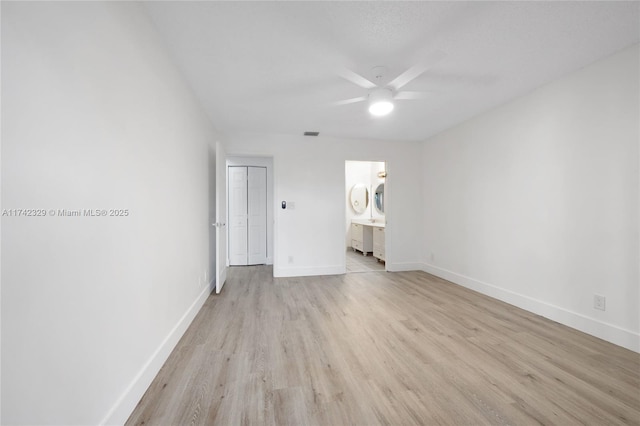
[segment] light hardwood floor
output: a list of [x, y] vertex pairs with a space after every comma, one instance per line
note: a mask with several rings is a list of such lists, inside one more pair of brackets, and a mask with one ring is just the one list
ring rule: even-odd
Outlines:
[[346, 273], [353, 273], [377, 271], [385, 271], [385, 264], [379, 261], [370, 254], [368, 256], [364, 256], [361, 252], [356, 252], [349, 248], [346, 253]]
[[304, 425], [514, 424], [599, 425], [640, 424], [640, 355], [421, 272], [386, 273], [376, 272], [337, 276], [273, 279], [270, 266], [232, 268], [222, 294], [210, 297], [128, 420], [129, 425], [245, 424]]

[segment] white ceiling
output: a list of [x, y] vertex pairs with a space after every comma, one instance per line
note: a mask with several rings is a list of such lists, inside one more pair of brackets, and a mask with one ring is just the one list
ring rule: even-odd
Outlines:
[[[226, 133], [245, 132], [301, 134], [305, 131], [320, 131], [323, 136], [392, 140], [423, 140], [436, 133], [639, 41], [640, 35], [640, 2], [189, 2], [172, 2], [149, 2], [145, 5], [179, 67], [218, 129]], [[331, 102], [366, 95], [367, 91], [340, 77], [338, 71], [346, 67], [371, 79], [370, 69], [378, 64], [388, 67], [388, 81], [437, 50], [447, 53], [445, 59], [402, 89], [414, 91], [432, 91], [427, 99], [397, 101], [392, 115], [382, 118], [370, 118], [364, 102], [332, 107]]]

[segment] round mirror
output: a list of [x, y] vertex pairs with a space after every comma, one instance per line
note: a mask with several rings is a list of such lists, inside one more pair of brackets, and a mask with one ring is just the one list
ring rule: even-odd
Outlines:
[[367, 209], [369, 201], [369, 192], [367, 186], [361, 183], [354, 185], [351, 190], [350, 199], [351, 205], [354, 211], [359, 214], [363, 213]]
[[374, 194], [374, 205], [376, 209], [380, 214], [384, 214], [384, 183], [380, 183], [377, 187]]

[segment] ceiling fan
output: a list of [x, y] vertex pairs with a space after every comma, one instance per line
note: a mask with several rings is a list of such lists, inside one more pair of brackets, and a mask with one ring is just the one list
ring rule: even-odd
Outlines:
[[343, 105], [365, 101], [369, 101], [369, 112], [375, 116], [383, 116], [388, 114], [394, 109], [394, 100], [403, 100], [422, 99], [429, 94], [425, 92], [405, 91], [400, 91], [401, 88], [434, 66], [446, 57], [445, 53], [441, 51], [435, 51], [422, 61], [408, 69], [391, 81], [385, 85], [382, 84], [386, 73], [386, 68], [382, 66], [373, 67], [372, 72], [375, 82], [373, 82], [362, 76], [348, 69], [344, 69], [339, 72], [339, 75], [349, 81], [361, 87], [369, 90], [368, 95], [335, 102], [331, 105]]

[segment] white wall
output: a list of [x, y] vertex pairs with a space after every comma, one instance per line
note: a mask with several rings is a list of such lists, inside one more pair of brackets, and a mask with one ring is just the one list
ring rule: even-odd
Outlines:
[[[273, 158], [267, 157], [253, 157], [231, 156], [227, 156], [226, 162], [227, 168], [230, 166], [248, 166], [265, 167], [267, 174], [267, 229], [267, 264], [273, 264], [273, 232], [274, 224], [273, 185]], [[228, 200], [226, 205], [229, 206]], [[228, 178], [226, 182], [230, 182]], [[228, 196], [228, 189], [227, 191], [227, 198]], [[229, 216], [227, 212], [227, 219]]]
[[207, 144], [215, 138], [214, 131], [173, 65], [139, 5], [131, 3], [61, 2], [2, 2], [2, 209], [129, 209], [128, 217], [2, 217], [2, 424], [91, 424], [124, 422], [208, 294], [208, 209]]
[[[421, 145], [416, 143], [352, 140], [317, 137], [274, 135], [245, 135], [228, 135], [226, 146], [229, 155], [260, 155], [273, 156], [275, 205], [274, 254], [274, 275], [279, 276], [295, 276], [345, 273], [346, 269], [345, 260], [345, 204], [344, 200], [345, 182], [345, 160], [387, 161], [388, 206], [386, 235], [387, 247], [387, 270], [404, 270], [420, 268], [421, 242], [415, 235], [420, 226], [421, 192], [420, 161]], [[296, 203], [294, 209], [281, 209], [280, 204], [283, 200]]]
[[[423, 153], [425, 270], [636, 351], [640, 350], [638, 217], [639, 177], [639, 57], [636, 45], [536, 90], [528, 95], [473, 119], [426, 141]], [[593, 294], [606, 295], [606, 312], [593, 309]]]

